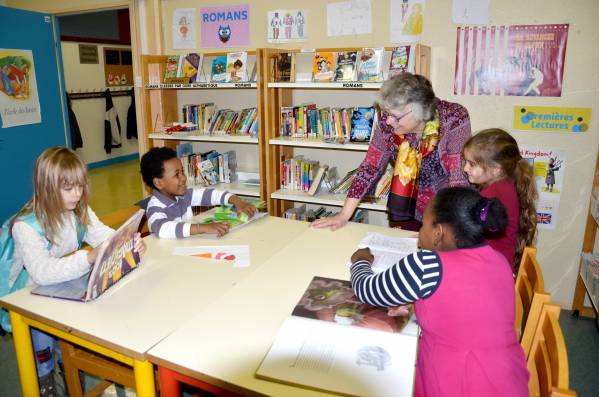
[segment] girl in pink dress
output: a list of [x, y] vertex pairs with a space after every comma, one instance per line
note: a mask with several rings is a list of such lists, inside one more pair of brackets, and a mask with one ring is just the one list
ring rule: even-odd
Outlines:
[[463, 154], [464, 159], [463, 169], [468, 178], [470, 183], [478, 187], [482, 196], [498, 198], [507, 210], [508, 224], [505, 232], [490, 237], [486, 240], [492, 247], [504, 255], [516, 274], [524, 247], [534, 244], [536, 233], [537, 215], [535, 203], [538, 196], [532, 168], [527, 160], [522, 158], [516, 140], [506, 131], [499, 129], [486, 129], [469, 138], [464, 145]]
[[419, 246], [423, 249], [406, 257], [384, 272], [374, 276], [371, 266], [373, 258], [368, 248], [358, 250], [352, 255], [351, 278], [353, 290], [361, 301], [377, 306], [391, 307], [414, 302], [415, 312], [422, 331], [418, 351], [415, 386], [415, 397], [528, 397], [528, 374], [524, 352], [519, 343], [514, 329], [515, 307], [515, 293], [511, 271], [504, 256], [483, 242], [485, 233], [503, 231], [507, 223], [506, 210], [496, 198], [486, 199], [473, 189], [455, 187], [440, 190], [426, 207], [419, 236]]

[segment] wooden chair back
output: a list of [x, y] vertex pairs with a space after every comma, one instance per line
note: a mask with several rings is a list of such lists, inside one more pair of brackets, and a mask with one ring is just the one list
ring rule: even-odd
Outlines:
[[523, 332], [532, 303], [534, 293], [544, 293], [544, 281], [542, 273], [536, 257], [536, 248], [530, 247], [525, 247], [516, 279], [515, 287], [516, 289], [516, 295], [520, 300], [516, 299], [516, 312], [515, 327], [519, 336], [523, 336]]
[[558, 321], [560, 310], [560, 306], [554, 304], [546, 303], [542, 307], [540, 318], [534, 334], [531, 350], [527, 360], [527, 364], [531, 377], [529, 383], [529, 395], [532, 397], [547, 397], [551, 396], [553, 391], [568, 390], [569, 386], [569, 372], [567, 352], [564, 337]]
[[[547, 293], [541, 293], [535, 292], [533, 296], [526, 316], [520, 315], [523, 319], [522, 324], [522, 328], [517, 330], [519, 333], [520, 343], [525, 353], [526, 357], [529, 355], [533, 339], [541, 314], [543, 306], [550, 301], [550, 295]], [[524, 311], [522, 300], [529, 298], [526, 296], [522, 297], [517, 290], [516, 297], [516, 312], [518, 312], [520, 306], [520, 312], [523, 313]]]

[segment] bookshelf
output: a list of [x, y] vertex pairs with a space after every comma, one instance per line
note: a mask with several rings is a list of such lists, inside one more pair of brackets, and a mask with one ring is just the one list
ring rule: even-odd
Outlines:
[[[583, 259], [581, 258], [573, 300], [572, 307], [574, 317], [580, 315], [587, 317], [596, 318], [596, 323], [597, 329], [599, 332], [599, 317], [597, 314], [599, 310], [599, 292], [591, 280], [591, 277], [586, 277], [583, 273]], [[597, 220], [599, 195], [599, 153], [597, 154], [596, 166], [588, 212], [582, 248], [582, 252], [593, 253], [599, 253], [596, 240], [599, 223]], [[585, 298], [588, 294], [591, 306], [585, 306]]]
[[[360, 164], [368, 148], [368, 143], [333, 143], [311, 138], [293, 138], [286, 136], [280, 136], [280, 107], [295, 106], [306, 103], [316, 103], [317, 107], [342, 107], [371, 106], [375, 102], [377, 93], [384, 82], [322, 82], [302, 81], [301, 77], [306, 77], [311, 69], [301, 57], [311, 57], [312, 52], [304, 52], [298, 49], [262, 49], [263, 65], [261, 77], [265, 86], [262, 92], [265, 111], [263, 121], [265, 129], [263, 137], [268, 143], [268, 155], [265, 179], [267, 190], [266, 194], [269, 209], [272, 214], [280, 216], [296, 203], [305, 203], [341, 208], [345, 199], [345, 194], [318, 193], [312, 196], [302, 192], [285, 190], [280, 187], [282, 158], [288, 158], [299, 155], [338, 168], [340, 177]], [[295, 82], [274, 82], [274, 73], [271, 67], [271, 58], [286, 52], [295, 52]], [[416, 45], [414, 49], [415, 63], [415, 73], [430, 77], [430, 48], [422, 45]], [[361, 202], [358, 208], [376, 211], [379, 215], [374, 223], [386, 224], [386, 199], [375, 202]], [[383, 80], [386, 77], [392, 47], [386, 47], [382, 63]], [[318, 48], [313, 51], [361, 51], [363, 48]]]
[[[243, 175], [265, 175], [265, 163], [266, 153], [262, 137], [264, 129], [260, 122], [261, 118], [259, 111], [260, 96], [259, 83], [251, 82], [214, 83], [209, 81], [211, 60], [216, 56], [226, 55], [226, 52], [204, 52], [202, 69], [198, 73], [200, 81], [187, 84], [164, 84], [163, 79], [165, 67], [168, 55], [146, 55], [142, 57], [142, 63], [144, 90], [144, 116], [147, 129], [144, 135], [145, 147], [167, 146], [174, 149], [180, 142], [191, 142], [202, 151], [215, 150], [222, 152], [235, 149], [237, 160], [237, 172]], [[187, 104], [196, 104], [213, 102], [218, 110], [228, 108], [238, 111], [245, 108], [257, 107], [259, 124], [257, 136], [222, 134], [209, 134], [202, 131], [183, 131], [165, 134], [163, 127], [173, 122], [182, 122], [182, 107]], [[237, 195], [266, 198], [266, 186], [263, 182], [258, 186], [251, 184], [244, 184], [240, 180], [230, 183], [220, 183], [211, 187], [230, 191]], [[255, 65], [257, 77], [259, 75], [260, 60], [256, 51], [248, 51], [248, 74]], [[188, 181], [189, 187], [193, 186], [192, 182]]]

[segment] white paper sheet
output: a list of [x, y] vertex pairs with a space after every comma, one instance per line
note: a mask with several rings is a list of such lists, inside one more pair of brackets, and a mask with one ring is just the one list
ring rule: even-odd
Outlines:
[[489, 8], [490, 0], [453, 0], [452, 11], [452, 15], [453, 23], [458, 24], [479, 24], [486, 25], [489, 21]]
[[172, 26], [172, 44], [174, 49], [191, 49], [196, 48], [195, 28], [196, 10], [195, 8], [186, 8], [184, 9], [175, 9], [173, 13]]
[[390, 41], [394, 43], [419, 43], [422, 32], [423, 22], [423, 16], [425, 8], [425, 0], [390, 0]]
[[372, 13], [370, 0], [354, 0], [351, 1], [332, 3], [327, 4], [327, 28], [328, 36], [340, 36], [347, 35], [368, 34], [372, 33]]

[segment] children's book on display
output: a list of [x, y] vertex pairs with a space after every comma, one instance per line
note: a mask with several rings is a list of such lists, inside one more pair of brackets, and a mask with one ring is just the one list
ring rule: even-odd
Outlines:
[[226, 59], [226, 82], [244, 82], [248, 81], [247, 66], [247, 52], [242, 51], [240, 52], [232, 52], [227, 54]]
[[335, 76], [335, 80], [343, 82], [354, 81], [356, 77], [357, 51], [343, 51], [337, 53], [337, 63]]
[[227, 55], [220, 55], [214, 57], [212, 61], [211, 78], [211, 82], [216, 83], [221, 83], [226, 82], [227, 76]]
[[316, 52], [312, 60], [312, 64], [313, 80], [316, 82], [330, 82], [334, 80], [335, 74], [335, 52]]
[[392, 395], [412, 395], [419, 330], [410, 307], [403, 316], [389, 316], [386, 309], [372, 306], [360, 302], [353, 292], [349, 281], [315, 276], [290, 315], [282, 324], [271, 347], [256, 372], [256, 377], [353, 396], [385, 396]]
[[295, 76], [294, 53], [290, 52], [284, 52], [276, 55], [274, 59], [274, 65], [273, 76], [275, 82], [294, 82]]
[[133, 270], [137, 268], [140, 261], [139, 253], [134, 250], [134, 237], [137, 232], [145, 210], [139, 210], [120, 227], [112, 236], [102, 244], [93, 266], [91, 272], [77, 279], [61, 283], [35, 287], [31, 292], [33, 294], [77, 301], [90, 301], [96, 299]]
[[412, 53], [413, 49], [411, 45], [402, 45], [404, 46], [399, 46], [394, 49], [391, 54], [389, 69], [389, 79], [395, 76], [405, 72], [414, 73], [415, 65], [415, 58]]
[[351, 121], [351, 128], [350, 141], [355, 142], [369, 142], [371, 138], [373, 131], [375, 116], [375, 107], [358, 107], [353, 110]]
[[358, 80], [369, 82], [380, 81], [381, 77], [381, 63], [384, 52], [384, 48], [364, 48], [361, 53], [360, 57], [360, 61], [358, 65]]

